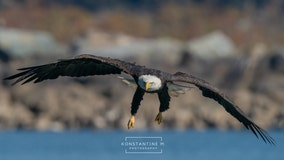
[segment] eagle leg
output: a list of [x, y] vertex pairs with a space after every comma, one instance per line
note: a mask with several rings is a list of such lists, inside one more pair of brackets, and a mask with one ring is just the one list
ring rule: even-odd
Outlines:
[[159, 112], [156, 117], [155, 120], [158, 124], [161, 124], [162, 120], [162, 112]]
[[155, 119], [155, 121], [159, 124], [161, 124], [163, 118], [162, 117], [162, 112], [167, 111], [165, 110], [169, 109], [169, 104], [171, 97], [170, 97], [168, 92], [168, 88], [166, 85], [159, 93], [158, 91], [158, 96], [160, 103], [159, 113], [157, 115]]
[[131, 118], [129, 120], [127, 125], [128, 129], [133, 128], [134, 128], [135, 120], [135, 115], [137, 112], [139, 108], [140, 104], [140, 103], [143, 99], [143, 97], [145, 93], [145, 91], [141, 88], [138, 86], [133, 97], [133, 99], [131, 105]]

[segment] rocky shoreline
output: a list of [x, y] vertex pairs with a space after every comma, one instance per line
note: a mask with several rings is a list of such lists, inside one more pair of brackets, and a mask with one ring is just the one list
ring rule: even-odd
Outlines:
[[[82, 78], [62, 78], [37, 84], [32, 84], [10, 86], [10, 82], [1, 80], [0, 91], [0, 130], [5, 129], [25, 129], [48, 130], [57, 130], [87, 128], [98, 129], [127, 129], [126, 125], [130, 116], [130, 105], [135, 88], [129, 87], [113, 74], [109, 76], [102, 76]], [[168, 63], [150, 64], [147, 60], [143, 64], [157, 67], [172, 72], [179, 70], [194, 74], [194, 75], [205, 79], [221, 89], [250, 117], [260, 126], [264, 128], [277, 129], [284, 129], [284, 57], [282, 53], [261, 55], [256, 60], [252, 60], [251, 57], [227, 57], [216, 59], [204, 59], [188, 53], [185, 54], [189, 54], [184, 59], [184, 54], [180, 54], [179, 60], [174, 63]], [[164, 121], [160, 126], [153, 121], [158, 111], [159, 103], [156, 95], [147, 94], [142, 102], [136, 118], [136, 124], [135, 129], [159, 129], [163, 128], [180, 129], [193, 128], [197, 129], [212, 128], [230, 129], [233, 128], [238, 129], [243, 127], [238, 121], [230, 116], [220, 105], [209, 99], [203, 97], [198, 89], [194, 88], [185, 94], [171, 100], [170, 109], [164, 113]], [[33, 57], [31, 56], [26, 58], [15, 58], [7, 63], [0, 61], [1, 66], [0, 71], [1, 78], [15, 73], [17, 68], [40, 63], [46, 63], [51, 62], [45, 56], [39, 56]], [[125, 59], [135, 61], [135, 57]]]

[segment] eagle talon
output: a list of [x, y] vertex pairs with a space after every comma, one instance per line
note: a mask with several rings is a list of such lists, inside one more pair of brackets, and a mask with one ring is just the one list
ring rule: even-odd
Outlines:
[[155, 121], [159, 124], [161, 124], [162, 120], [162, 114], [163, 113], [159, 112], [155, 119]]
[[128, 122], [128, 126], [127, 124], [128, 128], [129, 129], [134, 128], [135, 121], [135, 117], [133, 116], [132, 115]]

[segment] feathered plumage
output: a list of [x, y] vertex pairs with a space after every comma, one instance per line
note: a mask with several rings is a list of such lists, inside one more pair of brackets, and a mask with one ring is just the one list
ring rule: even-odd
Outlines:
[[[177, 84], [179, 82], [193, 84], [202, 91], [203, 96], [210, 98], [216, 101], [225, 108], [225, 110], [242, 123], [245, 127], [253, 132], [257, 137], [261, 137], [266, 143], [274, 144], [274, 140], [270, 137], [266, 131], [257, 125], [245, 115], [237, 105], [236, 105], [229, 99], [221, 91], [205, 81], [189, 74], [178, 72], [174, 74], [167, 73], [159, 70], [147, 68], [146, 67], [123, 61], [116, 59], [108, 58], [85, 54], [77, 56], [71, 59], [61, 60], [57, 62], [48, 64], [24, 68], [20, 68], [20, 73], [11, 76], [4, 79], [8, 80], [17, 79], [13, 84], [20, 83], [24, 84], [33, 81], [36, 83], [49, 79], [55, 79], [61, 76], [67, 76], [76, 77], [96, 75], [117, 74], [126, 73], [132, 76], [137, 86], [131, 105], [131, 112], [132, 116], [129, 121], [128, 128], [132, 128], [134, 125], [134, 117], [144, 96], [145, 92], [152, 93], [157, 93], [160, 101], [160, 111], [156, 118], [159, 124], [162, 120], [162, 113], [169, 108], [169, 103], [171, 98], [169, 93], [173, 91], [176, 95], [184, 93], [189, 87]], [[151, 81], [151, 77], [154, 79], [160, 78], [159, 82]], [[139, 77], [143, 76], [150, 77], [145, 80]], [[151, 88], [151, 86], [160, 86], [160, 88]], [[154, 84], [156, 83], [162, 83], [160, 84]]]

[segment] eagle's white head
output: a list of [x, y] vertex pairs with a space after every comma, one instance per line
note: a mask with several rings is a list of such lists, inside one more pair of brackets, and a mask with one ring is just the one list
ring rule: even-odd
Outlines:
[[158, 76], [150, 75], [141, 75], [138, 79], [138, 85], [146, 91], [149, 91], [150, 92], [159, 90], [162, 86], [162, 82], [161, 82], [160, 78], [156, 77]]

